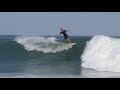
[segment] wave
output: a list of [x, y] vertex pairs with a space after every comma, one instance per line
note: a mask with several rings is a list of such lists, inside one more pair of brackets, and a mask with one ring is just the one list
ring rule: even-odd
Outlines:
[[94, 70], [101, 71], [107, 71], [116, 72], [120, 72], [120, 39], [106, 36], [102, 35], [98, 35], [94, 36], [90, 41], [87, 41], [87, 43], [83, 53], [81, 57], [82, 63], [82, 67], [96, 69]]
[[49, 38], [45, 37], [33, 36], [19, 36], [15, 38], [15, 41], [21, 45], [23, 45], [25, 49], [25, 50], [30, 51], [36, 50], [37, 51], [41, 51], [45, 53], [54, 53], [59, 52], [70, 49], [71, 47], [71, 46], [65, 43], [61, 42], [57, 42], [57, 39], [54, 37], [47, 37]]

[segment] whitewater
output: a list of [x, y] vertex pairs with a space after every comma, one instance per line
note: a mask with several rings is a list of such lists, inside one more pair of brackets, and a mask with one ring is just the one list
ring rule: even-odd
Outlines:
[[97, 71], [107, 71], [116, 72], [120, 72], [120, 39], [118, 38], [111, 37], [103, 35], [95, 35], [91, 40], [86, 42], [86, 46], [83, 52], [83, 53], [80, 58], [82, 61], [82, 62], [81, 66], [85, 68], [89, 68], [93, 69]]
[[31, 36], [19, 36], [15, 38], [15, 41], [21, 45], [23, 45], [25, 49], [25, 50], [30, 51], [37, 50], [35, 51], [40, 51], [46, 53], [54, 53], [59, 52], [70, 49], [71, 47], [71, 46], [65, 43], [61, 42], [57, 42], [57, 39], [54, 37], [45, 37]]

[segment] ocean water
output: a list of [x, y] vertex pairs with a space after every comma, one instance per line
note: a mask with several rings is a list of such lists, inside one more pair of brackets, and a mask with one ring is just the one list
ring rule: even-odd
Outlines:
[[108, 78], [113, 77], [111, 78], [116, 78], [120, 77], [120, 37], [106, 36], [102, 35], [88, 36], [70, 36], [70, 38], [71, 42], [76, 43], [78, 43], [71, 48], [68, 44], [66, 44], [63, 37], [53, 36], [37, 36], [9, 35], [0, 35], [0, 78], [52, 78]]
[[73, 37], [70, 39], [74, 42], [75, 42], [79, 43], [72, 48], [68, 45], [65, 42], [63, 37], [47, 36], [26, 36], [8, 35], [1, 35], [0, 38], [0, 77], [8, 78], [12, 78], [16, 77], [21, 78], [34, 78], [39, 77], [37, 78], [46, 77], [51, 78], [56, 77], [54, 78], [59, 77], [63, 78], [66, 77], [66, 78], [69, 77], [73, 78], [80, 77], [80, 58], [79, 60], [80, 54], [80, 46], [79, 39], [76, 39], [80, 37]]

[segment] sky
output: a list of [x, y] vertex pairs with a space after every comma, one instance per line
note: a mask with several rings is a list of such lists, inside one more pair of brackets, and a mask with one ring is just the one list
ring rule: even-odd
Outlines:
[[63, 29], [70, 30], [68, 33], [68, 35], [73, 36], [86, 36], [103, 35], [116, 36], [120, 36], [120, 12], [0, 12], [0, 35], [59, 35], [60, 30], [61, 26]]

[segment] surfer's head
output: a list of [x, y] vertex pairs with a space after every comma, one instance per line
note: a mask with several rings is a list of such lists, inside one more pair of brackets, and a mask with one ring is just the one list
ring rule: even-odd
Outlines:
[[59, 29], [62, 31], [63, 31], [63, 28]]

